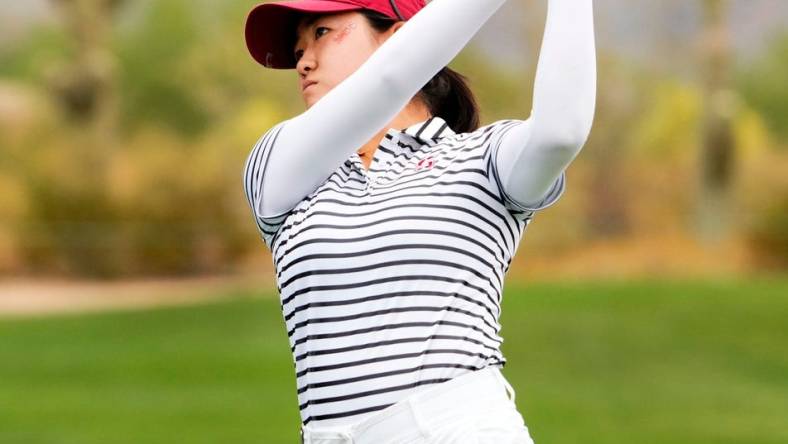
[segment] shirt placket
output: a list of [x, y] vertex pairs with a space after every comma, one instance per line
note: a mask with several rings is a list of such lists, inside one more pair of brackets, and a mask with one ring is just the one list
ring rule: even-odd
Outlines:
[[[392, 154], [378, 147], [373, 154], [373, 159], [368, 170], [364, 168], [363, 163], [360, 164], [363, 173], [367, 179], [367, 185], [370, 186], [374, 185], [378, 180], [381, 175], [385, 173], [392, 159]], [[393, 135], [393, 139], [390, 140], [386, 137], [383, 138], [380, 143], [384, 148], [396, 154], [396, 135]]]

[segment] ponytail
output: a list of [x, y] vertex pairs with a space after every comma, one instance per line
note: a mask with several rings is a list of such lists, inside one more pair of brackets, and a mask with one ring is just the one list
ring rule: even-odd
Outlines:
[[480, 125], [479, 108], [475, 98], [467, 83], [465, 76], [447, 67], [445, 67], [427, 83], [418, 94], [428, 107], [432, 115], [442, 117], [456, 134], [475, 131]]

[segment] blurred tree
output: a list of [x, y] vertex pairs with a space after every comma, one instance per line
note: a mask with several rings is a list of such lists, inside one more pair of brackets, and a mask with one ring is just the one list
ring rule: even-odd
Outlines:
[[776, 194], [771, 203], [757, 218], [749, 229], [748, 236], [758, 254], [757, 265], [762, 268], [771, 268], [784, 271], [788, 265], [788, 193], [784, 189], [781, 194]]
[[60, 183], [56, 174], [48, 177], [32, 187], [34, 195], [34, 211], [45, 224], [60, 225], [52, 233], [67, 264], [80, 274], [103, 275], [109, 271], [102, 268], [106, 251], [99, 246], [107, 243], [111, 234], [108, 223], [111, 218], [110, 206], [106, 194], [106, 172], [111, 149], [116, 145], [117, 101], [115, 84], [116, 66], [108, 44], [111, 15], [125, 0], [50, 0], [58, 9], [74, 45], [74, 52], [66, 62], [51, 67], [45, 76], [47, 85], [62, 108], [64, 116], [79, 129], [80, 142], [69, 146], [69, 161], [77, 163], [80, 175], [68, 178], [69, 183]]
[[547, 1], [529, 2], [528, 6], [522, 9], [523, 14], [522, 19], [523, 26], [521, 27], [522, 33], [522, 37], [526, 43], [526, 47], [528, 52], [528, 60], [532, 61], [532, 69], [536, 70], [536, 63], [541, 45], [547, 14]]
[[734, 164], [734, 153], [732, 125], [736, 95], [731, 88], [731, 50], [726, 20], [727, 0], [702, 0], [704, 26], [701, 38], [702, 79], [704, 98], [704, 108], [702, 130], [702, 143], [700, 159], [700, 192], [697, 209], [696, 232], [702, 242], [717, 243], [730, 235], [732, 218], [730, 195]]
[[[120, 130], [123, 137], [129, 137], [146, 125], [160, 126], [177, 132], [181, 137], [194, 141], [209, 127], [213, 117], [199, 102], [196, 95], [201, 91], [218, 89], [217, 94], [224, 90], [224, 85], [196, 83], [201, 73], [187, 70], [192, 68], [203, 69], [184, 64], [185, 59], [193, 52], [208, 50], [227, 34], [210, 32], [210, 20], [200, 20], [198, 13], [203, 11], [188, 0], [140, 0], [140, 10], [137, 16], [132, 17], [126, 27], [120, 28], [113, 35], [113, 46], [118, 59], [122, 117]], [[237, 33], [233, 35], [238, 46], [242, 46]], [[217, 59], [211, 62], [222, 64]]]
[[605, 93], [598, 96], [597, 113], [594, 126], [581, 156], [590, 169], [590, 179], [587, 202], [584, 206], [588, 223], [587, 228], [589, 236], [607, 238], [628, 234], [632, 230], [628, 203], [632, 189], [627, 183], [626, 168], [625, 163], [628, 152], [627, 139], [630, 132], [623, 129], [635, 127], [637, 117], [641, 115], [646, 104], [638, 98], [637, 83], [624, 80], [633, 73], [628, 72], [626, 64], [607, 54], [600, 54], [599, 90]]
[[768, 125], [769, 129], [784, 140], [788, 140], [788, 80], [788, 29], [781, 33], [777, 34], [765, 52], [764, 56], [752, 63], [741, 67], [741, 71], [737, 79], [738, 86], [748, 103], [760, 112]]
[[68, 117], [89, 128], [93, 134], [103, 140], [110, 140], [113, 132], [117, 114], [114, 81], [117, 69], [110, 49], [108, 45], [111, 14], [126, 1], [124, 0], [49, 0], [58, 7], [71, 37], [75, 43], [75, 52], [69, 62], [63, 66], [57, 66], [49, 72], [49, 85], [66, 111]]

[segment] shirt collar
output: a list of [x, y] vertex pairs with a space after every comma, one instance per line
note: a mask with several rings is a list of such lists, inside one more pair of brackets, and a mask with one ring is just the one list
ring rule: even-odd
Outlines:
[[442, 118], [437, 116], [434, 116], [415, 124], [400, 131], [424, 143], [436, 142], [438, 139], [448, 137], [456, 134]]

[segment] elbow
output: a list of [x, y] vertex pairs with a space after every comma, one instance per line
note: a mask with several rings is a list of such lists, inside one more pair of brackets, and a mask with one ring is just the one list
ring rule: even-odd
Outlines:
[[584, 146], [587, 141], [590, 134], [591, 126], [583, 124], [578, 126], [573, 130], [569, 132], [569, 135], [564, 142], [568, 144], [568, 148], [576, 152], [580, 150]]
[[594, 117], [594, 101], [592, 100], [592, 105], [576, 115], [572, 118], [567, 118], [568, 122], [561, 132], [559, 139], [560, 142], [570, 148], [574, 148], [578, 151], [585, 144], [590, 134]]
[[543, 136], [543, 146], [549, 147], [550, 151], [565, 153], [563, 157], [570, 158], [574, 157], [582, 148], [585, 144], [588, 138], [591, 128], [581, 125], [569, 126], [555, 129], [551, 131]]
[[387, 67], [381, 70], [375, 77], [378, 81], [376, 86], [379, 91], [385, 91], [393, 96], [406, 96], [407, 85], [405, 84], [406, 77], [393, 72], [393, 69]]
[[[385, 49], [382, 47], [372, 55], [368, 61], [368, 67], [372, 72], [366, 74], [366, 78], [376, 79], [375, 87], [381, 91], [385, 91], [387, 95], [399, 97], [411, 97], [421, 89], [424, 85], [420, 80], [414, 77], [411, 73], [412, 69], [407, 67], [412, 63], [413, 55], [394, 47], [385, 47], [386, 54], [384, 58], [372, 60], [373, 57], [380, 57], [384, 55], [380, 52]], [[390, 63], [391, 60], [407, 61], [411, 59], [411, 62], [395, 63]]]
[[591, 131], [594, 114], [593, 106], [585, 112], [574, 116], [565, 117], [562, 124], [553, 126], [547, 137], [550, 141], [550, 145], [558, 148], [576, 152], [584, 146], [588, 139]]
[[590, 134], [593, 123], [595, 111], [595, 97], [592, 96], [582, 100], [575, 106], [565, 107], [562, 111], [557, 109], [548, 112], [535, 109], [533, 113], [536, 128], [540, 128], [542, 135], [541, 139], [545, 141], [545, 144], [560, 150], [562, 149], [574, 151], [578, 151], [585, 145]]

